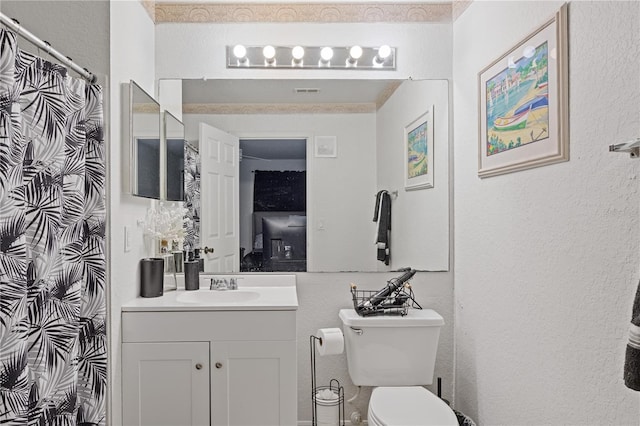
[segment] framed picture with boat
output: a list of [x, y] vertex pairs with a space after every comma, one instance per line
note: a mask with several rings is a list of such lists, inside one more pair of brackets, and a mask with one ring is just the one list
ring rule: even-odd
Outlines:
[[567, 9], [565, 4], [553, 17], [479, 73], [479, 176], [483, 178], [569, 160], [568, 116], [567, 29]]
[[404, 134], [404, 152], [405, 190], [413, 190], [427, 188], [432, 188], [434, 184], [433, 175], [434, 161], [434, 136], [433, 113], [433, 106], [430, 106], [428, 110], [405, 127]]

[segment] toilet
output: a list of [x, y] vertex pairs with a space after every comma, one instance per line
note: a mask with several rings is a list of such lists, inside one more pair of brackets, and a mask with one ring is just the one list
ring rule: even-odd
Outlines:
[[354, 309], [343, 309], [338, 313], [342, 321], [349, 375], [356, 386], [373, 386], [368, 413], [368, 424], [374, 426], [457, 426], [458, 422], [455, 413], [445, 402], [422, 386], [432, 384], [440, 329], [444, 322], [443, 318], [433, 310], [409, 309], [407, 315], [379, 316], [360, 317]]

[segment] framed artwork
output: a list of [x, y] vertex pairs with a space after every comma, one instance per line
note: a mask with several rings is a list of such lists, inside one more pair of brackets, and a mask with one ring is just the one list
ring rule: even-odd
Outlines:
[[565, 5], [549, 20], [479, 73], [479, 166], [478, 175], [483, 178], [569, 160], [568, 114], [567, 31], [567, 9]]
[[434, 159], [433, 153], [434, 145], [433, 105], [426, 112], [405, 127], [404, 132], [404, 163], [405, 189], [406, 191], [433, 187], [434, 183], [433, 177]]
[[315, 152], [314, 150], [315, 157], [337, 157], [337, 137], [333, 136], [316, 136], [315, 139]]

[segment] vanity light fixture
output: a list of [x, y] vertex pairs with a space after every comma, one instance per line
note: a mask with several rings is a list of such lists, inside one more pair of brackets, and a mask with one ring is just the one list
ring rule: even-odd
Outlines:
[[273, 45], [251, 46], [238, 45], [226, 46], [227, 58], [227, 68], [259, 68], [324, 69], [396, 70], [396, 49], [388, 45], [384, 45], [373, 47], [365, 47], [357, 45], [339, 47], [331, 46], [277, 46]]

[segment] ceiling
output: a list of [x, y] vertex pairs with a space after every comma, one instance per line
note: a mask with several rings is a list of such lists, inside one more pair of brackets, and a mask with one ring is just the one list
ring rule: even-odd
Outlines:
[[[223, 79], [195, 79], [182, 81], [183, 108], [188, 105], [211, 104], [230, 106], [243, 104], [256, 105], [328, 105], [330, 110], [339, 105], [354, 105], [369, 104], [375, 106], [387, 99], [399, 84], [400, 80], [312, 79], [247, 79], [243, 80]], [[240, 141], [243, 161], [252, 161], [256, 159], [274, 160], [279, 159], [306, 159], [306, 140], [302, 139], [249, 139]]]
[[183, 104], [357, 104], [368, 103], [375, 104], [379, 101], [380, 97], [397, 86], [399, 80], [365, 80], [343, 79], [246, 79], [242, 80], [224, 79], [183, 80], [182, 88], [183, 92]]

